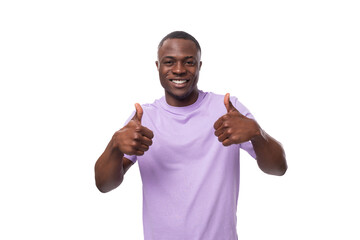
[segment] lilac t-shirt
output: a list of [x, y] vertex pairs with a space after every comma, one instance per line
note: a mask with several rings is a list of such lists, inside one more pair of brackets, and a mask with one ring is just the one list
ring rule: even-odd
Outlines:
[[[256, 157], [251, 142], [225, 147], [220, 143], [215, 135], [213, 126], [216, 120], [226, 113], [226, 109], [224, 105], [224, 96], [200, 91], [198, 99], [194, 104], [184, 107], [174, 107], [167, 104], [164, 97], [151, 104], [142, 105], [143, 110], [142, 125], [152, 130], [154, 134], [153, 143], [145, 154], [139, 157], [124, 155], [133, 162], [138, 162], [143, 185], [143, 216], [144, 240], [237, 240], [236, 226], [237, 222], [236, 216], [239, 187], [239, 148], [246, 150], [252, 157]], [[231, 97], [232, 104], [246, 117], [253, 118], [250, 113], [235, 97]]]

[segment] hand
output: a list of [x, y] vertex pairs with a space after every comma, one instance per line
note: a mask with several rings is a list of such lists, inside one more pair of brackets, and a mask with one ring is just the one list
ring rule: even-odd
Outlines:
[[147, 151], [152, 144], [152, 140], [151, 140], [154, 136], [153, 132], [147, 128], [141, 125], [141, 121], [143, 113], [143, 110], [140, 104], [136, 103], [135, 105], [136, 111], [134, 117], [130, 120], [128, 124], [114, 134], [113, 139], [113, 144], [119, 149], [121, 153], [131, 155], [135, 155], [139, 156], [143, 155], [145, 151]]
[[232, 104], [230, 100], [230, 95], [231, 94], [227, 93], [224, 98], [224, 103], [227, 110], [227, 113], [221, 117], [215, 122], [214, 126], [215, 130], [215, 134], [220, 142], [225, 146], [229, 146], [233, 144], [238, 144], [246, 142], [259, 135], [261, 131], [259, 126], [255, 120], [247, 118], [240, 113]]

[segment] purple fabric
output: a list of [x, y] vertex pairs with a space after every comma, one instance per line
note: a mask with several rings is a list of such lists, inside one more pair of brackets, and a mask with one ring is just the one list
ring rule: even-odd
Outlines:
[[[236, 215], [239, 186], [239, 147], [247, 151], [252, 157], [256, 157], [251, 142], [225, 147], [220, 143], [215, 135], [213, 126], [216, 120], [227, 112], [224, 103], [224, 96], [200, 91], [198, 99], [194, 104], [184, 107], [174, 107], [167, 104], [164, 96], [152, 104], [142, 104], [144, 112], [141, 124], [154, 132], [153, 144], [143, 156], [139, 157], [124, 155], [133, 162], [138, 162], [143, 185], [143, 214], [144, 240], [237, 240], [236, 226], [237, 222]], [[232, 104], [246, 117], [253, 118], [250, 113], [235, 97], [231, 97]]]

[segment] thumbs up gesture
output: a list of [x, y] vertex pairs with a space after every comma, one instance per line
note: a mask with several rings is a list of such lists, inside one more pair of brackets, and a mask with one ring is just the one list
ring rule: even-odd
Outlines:
[[260, 127], [255, 120], [247, 118], [238, 111], [232, 104], [230, 100], [230, 95], [231, 94], [227, 93], [224, 98], [224, 103], [227, 113], [219, 118], [214, 124], [215, 134], [218, 138], [219, 142], [221, 142], [225, 146], [229, 146], [233, 144], [239, 144], [250, 140], [256, 136], [260, 134]]
[[143, 110], [140, 104], [136, 103], [135, 106], [136, 111], [135, 114], [132, 119], [133, 120], [141, 124], [141, 120], [143, 115]]
[[122, 153], [130, 155], [135, 155], [139, 156], [143, 155], [145, 151], [147, 151], [152, 144], [152, 139], [154, 136], [153, 132], [149, 129], [141, 125], [141, 122], [143, 114], [143, 110], [140, 104], [136, 103], [135, 106], [136, 111], [135, 114], [128, 124], [121, 129], [115, 133], [113, 137], [114, 143], [120, 151]]

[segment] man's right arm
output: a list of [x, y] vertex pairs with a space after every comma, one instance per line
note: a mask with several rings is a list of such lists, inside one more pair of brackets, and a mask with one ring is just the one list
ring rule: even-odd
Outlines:
[[123, 181], [124, 175], [129, 168], [133, 165], [133, 162], [128, 159], [124, 157], [124, 154], [120, 152], [118, 148], [114, 147], [113, 138], [106, 148], [103, 154], [100, 156], [95, 165], [95, 177], [96, 185], [99, 190], [104, 193], [108, 192], [114, 189], [120, 185]]
[[150, 145], [152, 144], [153, 132], [147, 128], [141, 125], [141, 119], [143, 114], [143, 110], [139, 104], [135, 104], [136, 112], [133, 118], [129, 122], [128, 124], [114, 134], [103, 154], [100, 156], [95, 165], [95, 179], [97, 188], [104, 193], [112, 190], [119, 186], [122, 182], [126, 171], [134, 164], [130, 160], [124, 157], [124, 154], [141, 156], [148, 150]]

